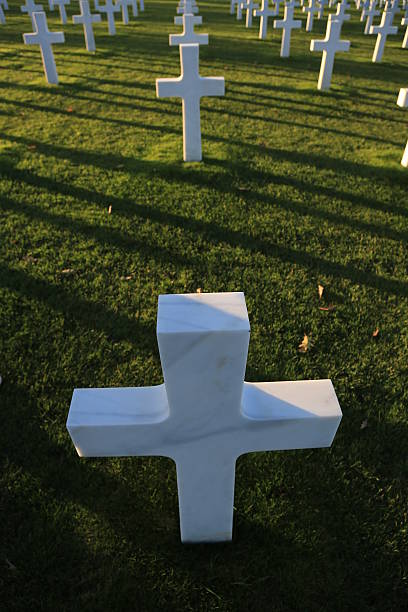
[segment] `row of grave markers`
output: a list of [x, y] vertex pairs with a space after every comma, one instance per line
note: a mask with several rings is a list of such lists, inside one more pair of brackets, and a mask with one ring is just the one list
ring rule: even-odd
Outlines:
[[[342, 0], [338, 3], [336, 13], [328, 15], [326, 33], [324, 40], [311, 40], [310, 47], [311, 52], [322, 52], [322, 59], [317, 86], [319, 90], [326, 90], [330, 88], [334, 64], [335, 54], [339, 52], [346, 52], [350, 50], [350, 41], [341, 40], [341, 30], [344, 21], [349, 20], [351, 16], [345, 12], [350, 6], [347, 0]], [[387, 35], [394, 35], [398, 33], [398, 27], [393, 25], [394, 16], [401, 10], [399, 0], [380, 1], [380, 6], [385, 5], [380, 24], [376, 26], [372, 25], [373, 19], [381, 13], [376, 10], [378, 0], [370, 0], [366, 1], [356, 0], [356, 8], [361, 10], [361, 21], [366, 20], [364, 34], [376, 34], [377, 38], [372, 59], [374, 63], [382, 61]], [[230, 9], [232, 15], [237, 8], [237, 19], [242, 19], [242, 11], [246, 9], [246, 27], [250, 27], [252, 23], [252, 16], [260, 17], [259, 39], [265, 39], [267, 34], [268, 17], [275, 17], [279, 15], [281, 0], [275, 0], [274, 7], [270, 8], [268, 0], [262, 0], [261, 10], [250, 0], [243, 2], [239, 0], [231, 0]], [[303, 22], [294, 19], [294, 10], [297, 2], [291, 1], [285, 3], [283, 20], [274, 20], [274, 28], [283, 28], [280, 57], [288, 57], [290, 53], [290, 38], [292, 29], [300, 28]], [[309, 6], [303, 6], [303, 11], [308, 13], [308, 18], [306, 24], [306, 31], [312, 31], [314, 13], [318, 11], [318, 19], [322, 17], [325, 6], [332, 6], [336, 3], [331, 0], [320, 0], [319, 4], [314, 0], [309, 0]], [[402, 0], [401, 6], [405, 11], [405, 15], [401, 21], [401, 25], [407, 28], [403, 39], [402, 48], [408, 50], [408, 0]], [[408, 89], [401, 88], [397, 101], [398, 106], [408, 109]], [[401, 163], [404, 167], [408, 167], [408, 141]]]
[[[379, 62], [382, 58], [387, 37], [398, 33], [398, 27], [393, 25], [393, 21], [396, 14], [400, 9], [398, 0], [390, 0], [386, 5], [379, 25], [373, 27], [373, 19], [381, 13], [376, 10], [377, 0], [361, 3], [361, 21], [366, 20], [364, 34], [377, 34], [377, 40], [372, 59], [373, 62]], [[261, 10], [252, 0], [242, 2], [231, 0], [231, 13], [234, 5], [237, 7], [237, 19], [242, 18], [242, 12], [246, 9], [246, 28], [252, 27], [252, 17], [260, 17], [259, 38], [264, 40], [267, 36], [269, 17], [279, 17], [281, 0], [274, 0], [272, 9], [268, 0], [262, 0]], [[273, 23], [274, 29], [282, 29], [281, 57], [288, 57], [290, 53], [290, 47], [291, 33], [293, 29], [300, 29], [303, 21], [294, 19], [294, 10], [298, 6], [297, 1], [285, 2], [283, 19], [275, 19]], [[319, 3], [315, 0], [309, 0], [309, 6], [303, 6], [303, 12], [307, 13], [306, 32], [311, 32], [313, 27], [315, 13], [318, 19], [322, 19], [324, 8], [328, 3], [323, 0]], [[335, 20], [342, 22], [349, 20], [351, 15], [345, 12], [351, 7], [347, 0], [342, 0], [338, 3], [336, 13], [329, 15], [326, 37], [330, 37], [330, 24]], [[404, 49], [408, 49], [408, 7], [400, 25], [407, 27], [402, 45]], [[348, 48], [343, 50], [349, 51], [349, 44]], [[336, 33], [339, 28], [335, 27]], [[340, 27], [339, 38], [341, 33]]]
[[[183, 129], [183, 161], [201, 161], [202, 157], [200, 115], [200, 99], [204, 96], [220, 96], [225, 94], [225, 83], [222, 77], [200, 77], [199, 72], [199, 44], [208, 44], [208, 34], [199, 34], [194, 31], [194, 26], [203, 24], [195, 0], [181, 0], [177, 9], [178, 16], [174, 19], [175, 25], [184, 25], [182, 34], [169, 35], [169, 45], [179, 45], [181, 73], [177, 79], [156, 79], [156, 92], [158, 97], [180, 97], [182, 101]], [[350, 19], [350, 15], [345, 12], [349, 7], [347, 0], [341, 0], [337, 7], [336, 13], [328, 15], [325, 39], [311, 41], [310, 48], [311, 52], [323, 52], [317, 87], [321, 90], [330, 89], [336, 52], [350, 51], [350, 41], [340, 40], [343, 21]], [[26, 44], [39, 44], [46, 78], [49, 83], [58, 84], [58, 77], [51, 44], [64, 42], [64, 34], [60, 32], [49, 32], [45, 13], [36, 11], [42, 5], [35, 5], [35, 0], [26, 0], [26, 4], [20, 8], [33, 19], [35, 33], [22, 35]], [[393, 18], [399, 9], [399, 0], [390, 0], [386, 3], [380, 26], [370, 26], [370, 32], [378, 35], [373, 60], [381, 61], [387, 35], [397, 33], [397, 27], [392, 25]], [[288, 1], [284, 8], [284, 19], [274, 21], [274, 28], [283, 28], [281, 56], [289, 57], [291, 29], [301, 28], [301, 21], [294, 19], [295, 1]], [[100, 14], [90, 14], [88, 0], [80, 0], [81, 14], [73, 16], [73, 23], [83, 23], [86, 46], [89, 51], [95, 51], [95, 46], [92, 24], [101, 20]], [[108, 18], [110, 34], [114, 26], [114, 13], [118, 6], [137, 5], [137, 0], [118, 0], [115, 6], [111, 0], [107, 0], [103, 7], [95, 0], [95, 6], [105, 11]], [[246, 8], [248, 25], [248, 16], [260, 16], [251, 0], [235, 4], [242, 10]], [[262, 0], [261, 18], [267, 18], [267, 11], [273, 12], [276, 17], [279, 11], [280, 0], [276, 0], [275, 8], [271, 11], [267, 0]], [[402, 107], [408, 107], [408, 97], [405, 89], [401, 89], [397, 104]], [[366, 3], [361, 3], [361, 8], [367, 18], [373, 17], [373, 13], [367, 14], [376, 4], [376, 0], [371, 0], [369, 7]], [[54, 6], [58, 4], [65, 10], [69, 0], [50, 0]], [[408, 167], [408, 143], [401, 164]], [[403, 49], [408, 47], [408, 27], [404, 38]], [[404, 17], [401, 24], [408, 26], [408, 17]], [[321, 0], [320, 9], [327, 4], [326, 0]], [[315, 0], [309, 0], [309, 9], [313, 6]], [[267, 24], [260, 27], [266, 33]], [[7, 0], [0, 0], [0, 3], [7, 5]]]
[[[47, 18], [42, 6], [35, 4], [35, 0], [26, 0], [26, 4], [21, 7], [21, 11], [26, 13], [31, 17], [34, 32], [23, 34], [24, 43], [28, 45], [39, 45], [46, 81], [51, 84], [58, 84], [58, 75], [52, 45], [66, 42], [64, 32], [49, 32]], [[113, 36], [116, 32], [114, 13], [122, 10], [123, 24], [129, 23], [128, 6], [132, 7], [134, 17], [138, 14], [137, 0], [117, 0], [116, 5], [110, 0], [106, 0], [105, 5], [100, 5], [98, 0], [95, 0], [95, 8], [107, 16], [109, 34]], [[91, 14], [88, 0], [79, 0], [81, 14], [72, 16], [72, 23], [77, 24], [82, 24], [83, 28], [86, 48], [88, 52], [95, 52], [96, 48], [93, 30], [93, 24], [101, 21], [101, 14]], [[62, 23], [68, 22], [65, 7], [71, 0], [50, 0], [54, 6], [58, 5], [62, 11], [60, 14]], [[144, 0], [140, 0], [140, 11], [144, 10]]]

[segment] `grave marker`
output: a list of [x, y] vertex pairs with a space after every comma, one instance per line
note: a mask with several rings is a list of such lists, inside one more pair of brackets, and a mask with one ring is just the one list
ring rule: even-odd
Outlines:
[[261, 8], [254, 11], [254, 17], [260, 17], [259, 39], [266, 39], [267, 36], [268, 20], [269, 17], [276, 17], [278, 14], [276, 7], [276, 5], [273, 9], [269, 8], [269, 0], [261, 0]]
[[70, 0], [49, 0], [49, 7], [51, 11], [54, 11], [57, 6], [58, 6], [60, 16], [61, 24], [66, 24], [67, 22], [67, 16], [65, 6], [70, 4]]
[[246, 26], [247, 28], [252, 27], [252, 23], [254, 10], [258, 9], [259, 5], [254, 3], [253, 0], [246, 0], [246, 1], [242, 3], [242, 9], [247, 11], [246, 12]]
[[377, 34], [377, 38], [375, 47], [374, 52], [372, 58], [372, 62], [380, 62], [383, 56], [385, 45], [388, 35], [394, 35], [398, 33], [398, 26], [391, 26], [394, 18], [394, 11], [383, 11], [381, 22], [379, 26], [372, 26], [370, 29], [370, 34]]
[[185, 0], [177, 9], [177, 13], [180, 14], [197, 14], [199, 10], [198, 8], [192, 0]]
[[63, 32], [50, 32], [48, 29], [46, 13], [42, 12], [35, 12], [31, 15], [34, 21], [34, 26], [35, 32], [23, 34], [24, 43], [28, 45], [38, 44], [40, 47], [43, 65], [46, 79], [49, 84], [58, 84], [58, 78], [54, 56], [52, 48], [52, 44], [64, 43], [65, 41]]
[[301, 28], [302, 24], [301, 20], [294, 20], [294, 9], [296, 5], [295, 2], [288, 2], [284, 8], [284, 18], [281, 20], [274, 20], [274, 29], [282, 29], [282, 39], [280, 55], [282, 57], [289, 57], [290, 51], [291, 33], [292, 29], [297, 29]]
[[376, 17], [380, 15], [380, 11], [376, 10], [377, 2], [377, 0], [372, 0], [370, 3], [369, 8], [365, 10], [366, 22], [366, 23], [364, 31], [365, 36], [370, 34], [370, 30], [372, 26], [373, 20]]
[[208, 34], [199, 34], [194, 31], [194, 25], [202, 25], [202, 17], [191, 14], [183, 14], [182, 16], [173, 18], [175, 25], [183, 25], [183, 33], [179, 35], [174, 35], [176, 34], [169, 35], [169, 45], [171, 46], [183, 44], [208, 44]]
[[408, 17], [404, 17], [403, 19], [402, 17], [401, 24], [403, 26], [407, 26], [407, 29], [406, 29], [402, 45], [403, 50], [404, 49], [408, 49]]
[[81, 14], [72, 16], [72, 20], [74, 24], [82, 24], [85, 38], [86, 48], [89, 52], [95, 52], [96, 49], [92, 23], [101, 22], [101, 14], [91, 14], [88, 0], [79, 0]]
[[113, 0], [105, 0], [105, 5], [101, 5], [95, 2], [95, 6], [97, 6], [98, 11], [106, 14], [108, 25], [108, 31], [110, 35], [115, 35], [116, 33], [115, 17], [114, 16], [115, 13], [120, 11], [120, 6], [117, 4], [113, 4]]
[[176, 462], [181, 538], [185, 543], [220, 542], [232, 540], [235, 464], [239, 456], [250, 452], [329, 447], [334, 439], [342, 414], [331, 380], [260, 383], [244, 383], [250, 328], [243, 292], [214, 294], [162, 295], [158, 299], [157, 336], [164, 379], [164, 384], [142, 388], [96, 388], [74, 389], [67, 421], [67, 428], [80, 457], [138, 456], [164, 456]]
[[309, 0], [309, 5], [307, 6], [303, 6], [302, 12], [307, 13], [307, 18], [305, 31], [307, 32], [311, 32], [313, 28], [314, 19], [315, 13], [320, 14], [320, 7], [316, 4], [316, 0]]
[[[408, 88], [400, 89], [400, 90], [397, 102], [398, 106], [402, 107], [403, 108], [408, 108]], [[404, 154], [401, 161], [401, 165], [405, 167], [408, 167], [408, 140], [407, 143]]]
[[321, 40], [312, 40], [310, 46], [311, 52], [323, 52], [317, 88], [320, 90], [330, 88], [335, 56], [336, 52], [347, 52], [350, 48], [350, 41], [345, 41], [340, 39], [342, 26], [343, 21], [336, 19], [336, 15], [329, 15], [328, 19], [325, 39]]
[[33, 14], [36, 12], [42, 12], [44, 7], [40, 4], [35, 4], [35, 0], [26, 0], [26, 4], [21, 6], [21, 12], [26, 13], [30, 16], [32, 23], [33, 28], [35, 28], [35, 23], [33, 18]]
[[3, 8], [3, 7], [0, 3], [0, 24], [5, 24], [6, 22], [5, 16]]
[[206, 96], [223, 96], [225, 91], [224, 77], [200, 77], [199, 72], [199, 44], [179, 45], [180, 53], [181, 74], [179, 78], [172, 78], [156, 79], [156, 93], [159, 98], [174, 97], [182, 97], [183, 131], [183, 161], [202, 161], [200, 117], [200, 98]]

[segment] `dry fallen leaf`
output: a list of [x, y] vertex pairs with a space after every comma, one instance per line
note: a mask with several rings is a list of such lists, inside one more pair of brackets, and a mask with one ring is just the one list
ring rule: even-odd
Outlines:
[[330, 304], [326, 307], [322, 307], [324, 306], [319, 307], [319, 310], [324, 311], [330, 311], [335, 310], [335, 305], [331, 304]]
[[72, 107], [68, 107], [67, 110], [68, 113], [72, 113], [73, 112], [73, 108]]
[[38, 147], [34, 144], [29, 144], [28, 147], [29, 150], [34, 150]]
[[198, 293], [202, 293], [202, 289], [201, 288], [197, 288], [196, 292]]
[[319, 300], [320, 298], [321, 300], [324, 291], [324, 287], [323, 286], [319, 284], [318, 287]]
[[366, 418], [361, 424], [360, 429], [364, 429], [368, 427], [368, 422]]
[[109, 205], [108, 210], [108, 211], [109, 216], [112, 212], [112, 205]]
[[9, 569], [15, 571], [17, 569], [15, 565], [8, 560], [9, 559], [5, 558], [5, 561]]
[[61, 271], [62, 274], [66, 274], [67, 275], [72, 274], [74, 273], [74, 269], [66, 268]]
[[133, 275], [128, 275], [126, 276], [122, 276], [121, 275], [120, 280], [131, 280], [133, 277]]
[[372, 334], [373, 337], [377, 337], [379, 334], [379, 328], [376, 328], [374, 332]]
[[309, 340], [307, 335], [305, 333], [303, 340], [299, 345], [298, 347], [298, 351], [304, 353], [308, 350], [308, 346]]

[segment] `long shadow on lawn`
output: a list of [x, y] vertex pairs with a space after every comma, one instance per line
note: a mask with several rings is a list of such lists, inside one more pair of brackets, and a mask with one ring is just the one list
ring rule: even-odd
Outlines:
[[[213, 176], [209, 177], [201, 172], [185, 170], [182, 164], [170, 164], [135, 159], [113, 154], [84, 151], [49, 144], [19, 136], [13, 136], [0, 131], [0, 139], [29, 146], [34, 145], [39, 153], [71, 161], [76, 164], [96, 165], [102, 169], [119, 168], [135, 173], [142, 173], [154, 178], [157, 174], [171, 182], [189, 182], [198, 186], [214, 187], [225, 192], [243, 197], [243, 192], [239, 193], [239, 188], [226, 184], [223, 175], [216, 184]], [[335, 158], [308, 153], [306, 161], [303, 152], [273, 149], [245, 143], [246, 148], [260, 154], [265, 154], [275, 159], [303, 165], [313, 165], [318, 169], [328, 169], [348, 175], [359, 176], [393, 186], [397, 184], [408, 185], [408, 176], [401, 170], [383, 169]], [[275, 183], [293, 186], [301, 192], [309, 192], [313, 195], [318, 190], [319, 194], [383, 212], [390, 212], [403, 216], [408, 216], [408, 208], [393, 201], [392, 210], [388, 211], [389, 203], [384, 203], [369, 197], [361, 195], [356, 196], [352, 193], [321, 185], [311, 184], [286, 175], [280, 175], [251, 168], [250, 173], [251, 181], [255, 179], [261, 184]], [[3, 168], [3, 173], [22, 181], [86, 200], [91, 192], [82, 188], [57, 182], [47, 178], [23, 172], [11, 166]], [[224, 168], [237, 177], [248, 175], [248, 163], [227, 161], [206, 157], [205, 163]], [[244, 194], [247, 199], [261, 199], [271, 205], [279, 205], [279, 200], [255, 191]], [[347, 218], [335, 214], [326, 219], [346, 223]], [[311, 216], [325, 213], [311, 207], [303, 210]], [[390, 238], [399, 239], [405, 235], [399, 232], [388, 234]], [[372, 231], [390, 229], [372, 225]], [[101, 201], [105, 202], [104, 196], [93, 193], [95, 197]], [[298, 209], [302, 210], [302, 204], [291, 203]], [[231, 141], [242, 149], [242, 143]], [[283, 200], [283, 206], [292, 204]], [[363, 229], [370, 229], [365, 224]]]
[[[337, 262], [330, 261], [310, 253], [283, 245], [274, 244], [272, 237], [268, 239], [250, 236], [242, 231], [219, 226], [205, 221], [189, 218], [143, 205], [133, 203], [124, 199], [95, 193], [85, 189], [62, 185], [56, 182], [33, 175], [29, 177], [27, 172], [11, 172], [13, 178], [21, 177], [24, 182], [54, 190], [59, 193], [64, 192], [87, 201], [102, 203], [105, 207], [112, 203], [119, 211], [128, 210], [134, 215], [184, 229], [193, 237], [200, 236], [202, 240], [216, 245], [226, 243], [233, 248], [237, 246], [291, 263], [295, 263], [327, 275], [348, 279], [358, 284], [371, 286], [379, 290], [403, 296], [408, 295], [408, 282], [397, 279], [392, 279], [377, 275], [368, 270], [363, 270]], [[121, 233], [114, 238], [113, 233], [101, 230], [82, 222], [67, 219], [65, 215], [54, 215], [25, 205], [24, 211], [34, 218], [41, 218], [65, 229], [71, 227], [74, 232], [81, 232], [98, 240], [107, 241], [129, 249], [136, 248], [140, 252], [153, 257], [162, 257], [172, 261], [182, 260], [186, 264], [182, 253], [170, 252], [165, 248], [147, 244], [132, 237], [124, 238]], [[206, 263], [202, 257], [190, 259], [189, 264], [200, 268]], [[10, 203], [14, 211], [16, 205]]]

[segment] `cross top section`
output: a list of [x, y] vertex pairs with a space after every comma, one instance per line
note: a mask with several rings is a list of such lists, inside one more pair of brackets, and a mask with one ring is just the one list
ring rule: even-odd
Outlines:
[[202, 17], [186, 13], [181, 16], [175, 16], [174, 21], [175, 25], [183, 25], [183, 33], [180, 35], [169, 35], [169, 45], [171, 46], [183, 44], [208, 44], [208, 34], [199, 34], [194, 31], [194, 25], [202, 25]]

